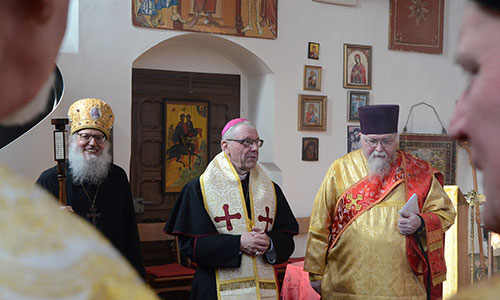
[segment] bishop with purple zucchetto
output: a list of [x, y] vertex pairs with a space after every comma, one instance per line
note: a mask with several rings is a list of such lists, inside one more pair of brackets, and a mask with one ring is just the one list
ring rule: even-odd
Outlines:
[[268, 177], [258, 164], [259, 150], [264, 144], [255, 126], [247, 119], [238, 118], [230, 121], [224, 126], [221, 135], [221, 152], [214, 157], [203, 174], [185, 185], [179, 196], [165, 227], [167, 233], [178, 236], [181, 252], [197, 264], [196, 271], [189, 299], [278, 299], [278, 287], [273, 266], [287, 261], [294, 249], [293, 236], [298, 233], [298, 225], [284, 195], [279, 186]]

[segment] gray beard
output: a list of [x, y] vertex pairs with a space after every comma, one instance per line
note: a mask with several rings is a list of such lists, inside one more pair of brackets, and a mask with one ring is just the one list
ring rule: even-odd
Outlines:
[[[370, 173], [372, 175], [385, 176], [388, 171], [390, 170], [390, 166], [391, 158], [389, 158], [385, 152], [379, 152], [373, 151], [368, 160], [368, 164]], [[381, 155], [385, 157], [380, 157]]]
[[83, 149], [73, 142], [70, 141], [68, 158], [69, 162], [69, 168], [72, 178], [73, 184], [78, 185], [86, 183], [96, 185], [100, 184], [107, 178], [111, 164], [111, 156], [109, 152], [110, 143], [106, 141], [105, 146], [100, 156], [97, 157], [93, 156], [88, 159], [84, 157]]

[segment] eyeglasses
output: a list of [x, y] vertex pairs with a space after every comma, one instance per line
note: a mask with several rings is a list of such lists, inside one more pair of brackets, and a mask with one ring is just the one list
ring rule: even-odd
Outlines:
[[374, 147], [378, 145], [379, 143], [383, 146], [390, 146], [393, 144], [394, 140], [395, 139], [390, 138], [388, 139], [384, 139], [380, 140], [368, 138], [369, 139], [365, 139], [366, 143], [370, 146]]
[[228, 141], [234, 141], [239, 143], [248, 148], [252, 146], [255, 143], [259, 148], [262, 147], [262, 146], [264, 142], [262, 139], [253, 139], [247, 138], [247, 139], [240, 140], [242, 139], [225, 139]]
[[106, 136], [104, 135], [95, 135], [84, 133], [77, 133], [80, 137], [80, 139], [84, 142], [90, 142], [92, 138], [94, 139], [96, 143], [101, 144], [105, 142], [106, 138]]

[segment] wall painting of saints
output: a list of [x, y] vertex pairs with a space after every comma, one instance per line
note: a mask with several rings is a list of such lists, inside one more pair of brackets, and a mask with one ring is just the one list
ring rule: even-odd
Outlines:
[[372, 54], [372, 46], [344, 44], [344, 81], [343, 86], [344, 88], [367, 89], [371, 89], [372, 81], [371, 76]]
[[164, 192], [180, 192], [182, 188], [186, 183], [202, 174], [206, 168], [208, 156], [209, 112], [208, 102], [191, 102], [176, 100], [164, 99], [164, 168], [163, 172], [164, 184]]
[[219, 0], [132, 0], [132, 22], [134, 26], [185, 31], [203, 32], [221, 34], [260, 38], [277, 39], [277, 0], [233, 0], [229, 1]]

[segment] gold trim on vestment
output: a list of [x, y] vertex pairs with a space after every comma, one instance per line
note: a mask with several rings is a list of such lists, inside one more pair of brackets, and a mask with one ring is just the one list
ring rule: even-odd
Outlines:
[[[256, 281], [252, 279], [249, 280], [241, 281], [228, 282], [228, 283], [221, 284], [220, 289], [221, 291], [225, 291], [239, 289], [247, 288], [256, 287]], [[259, 280], [258, 285], [260, 289], [276, 289], [276, 283], [274, 282], [260, 281]]]

